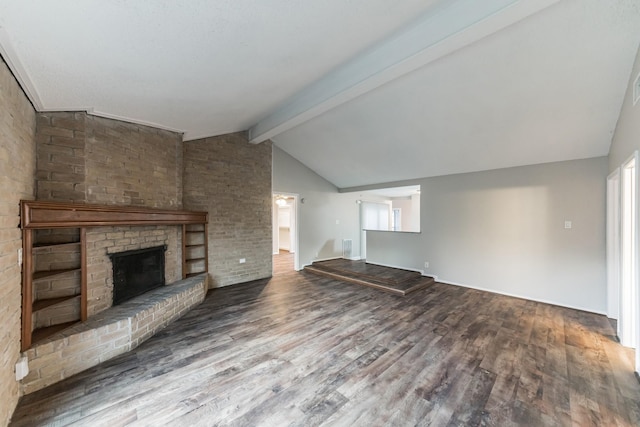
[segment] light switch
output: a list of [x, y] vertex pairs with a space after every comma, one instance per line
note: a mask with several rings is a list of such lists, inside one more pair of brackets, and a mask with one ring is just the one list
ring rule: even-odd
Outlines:
[[564, 223], [564, 228], [567, 229], [571, 229], [572, 227], [572, 221], [570, 221], [566, 220]]

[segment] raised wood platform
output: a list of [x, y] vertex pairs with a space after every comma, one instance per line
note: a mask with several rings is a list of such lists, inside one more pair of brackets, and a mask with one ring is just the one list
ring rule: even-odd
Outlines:
[[305, 267], [305, 271], [339, 280], [361, 285], [371, 287], [394, 294], [403, 296], [431, 285], [436, 281], [431, 277], [423, 276], [418, 272], [369, 264], [364, 261], [355, 261], [344, 259], [334, 259], [331, 260], [315, 262], [310, 266]]

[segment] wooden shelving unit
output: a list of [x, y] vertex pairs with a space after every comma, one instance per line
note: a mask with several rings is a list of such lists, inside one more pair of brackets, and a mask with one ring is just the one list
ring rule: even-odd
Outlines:
[[[82, 273], [86, 265], [86, 253], [85, 246], [86, 228], [71, 227], [65, 230], [72, 232], [61, 236], [65, 239], [75, 235], [75, 241], [54, 241], [61, 238], [49, 235], [44, 236], [37, 234], [47, 229], [37, 228], [23, 228], [23, 241], [24, 267], [23, 274], [22, 347], [23, 351], [30, 347], [34, 340], [42, 340], [64, 328], [87, 318], [86, 301], [86, 278], [83, 274], [79, 274], [77, 279], [73, 279], [74, 273]], [[77, 315], [75, 319], [51, 320], [47, 321], [45, 326], [39, 325], [38, 321], [33, 319], [39, 316], [46, 316], [46, 310], [53, 306], [77, 299]], [[53, 257], [60, 253], [71, 254], [78, 259], [74, 266], [67, 268], [50, 268], [49, 263], [38, 262], [41, 258]], [[62, 282], [63, 277], [69, 277], [70, 282], [79, 281], [71, 288], [79, 290], [69, 294], [69, 288], [56, 289], [56, 283]], [[36, 290], [40, 282], [49, 282], [47, 292], [59, 296], [51, 297], [44, 297]]]
[[78, 322], [72, 321], [74, 322], [67, 322], [58, 324], [45, 328], [40, 328], [33, 331], [31, 338], [34, 343], [41, 341], [52, 335], [69, 327], [77, 323]]
[[184, 278], [200, 274], [204, 272], [208, 271], [208, 265], [207, 224], [187, 224], [183, 225], [182, 241], [183, 245], [182, 249], [183, 259], [183, 263], [182, 270]]
[[80, 297], [82, 295], [78, 294], [76, 295], [72, 295], [60, 297], [50, 298], [35, 300], [32, 306], [32, 311], [35, 312], [57, 304], [66, 301], [76, 298]]
[[[23, 351], [27, 350], [32, 344], [87, 318], [87, 265], [86, 236], [87, 228], [100, 226], [163, 225], [183, 225], [182, 253], [183, 278], [193, 274], [200, 274], [207, 271], [207, 212], [202, 212], [166, 210], [132, 207], [109, 206], [22, 200], [21, 205], [21, 226], [23, 234], [22, 338], [21, 345]], [[34, 317], [55, 305], [69, 303], [75, 299], [79, 300], [77, 319], [36, 328]], [[58, 279], [79, 276], [79, 282], [75, 288], [80, 291], [58, 296], [55, 289], [51, 289], [55, 297], [39, 298], [35, 288], [39, 282], [54, 278]], [[58, 251], [74, 254], [78, 261], [75, 265], [62, 268], [40, 268], [39, 256], [45, 257]], [[39, 240], [38, 230], [59, 230], [61, 229], [76, 229], [78, 237], [72, 241], [63, 241]]]
[[65, 274], [70, 272], [81, 271], [80, 267], [76, 268], [64, 269], [55, 270], [37, 271], [32, 274], [32, 280], [35, 281], [41, 279], [43, 279]]

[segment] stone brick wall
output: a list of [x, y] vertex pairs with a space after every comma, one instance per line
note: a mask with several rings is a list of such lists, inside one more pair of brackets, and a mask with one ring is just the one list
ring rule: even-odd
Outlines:
[[143, 206], [161, 208], [180, 208], [182, 203], [182, 135], [177, 133], [140, 125], [88, 115], [83, 112], [49, 112], [37, 114], [37, 199], [42, 200], [73, 201], [98, 204]]
[[[272, 261], [271, 166], [272, 162], [271, 143], [250, 144], [242, 132], [220, 136], [184, 142], [184, 186], [183, 203], [185, 209], [209, 212], [209, 261], [210, 287], [219, 287], [271, 276], [272, 272]], [[240, 264], [240, 258], [246, 259], [246, 263]]]
[[86, 113], [57, 112], [55, 113], [38, 113], [36, 142], [37, 150], [37, 171], [36, 175], [37, 200], [49, 200], [79, 202], [86, 202], [85, 145], [85, 131]]
[[[182, 135], [174, 132], [89, 115], [83, 112], [49, 112], [37, 114], [37, 199], [112, 205], [139, 206], [169, 209], [182, 209]], [[91, 316], [111, 307], [113, 284], [111, 263], [107, 254], [167, 244], [166, 261], [166, 281], [171, 283], [181, 278], [181, 259], [180, 228], [175, 226], [158, 227], [131, 227], [88, 229], [87, 236], [88, 315]], [[53, 318], [69, 317], [75, 314], [67, 311], [78, 305], [71, 301], [65, 306], [59, 305], [42, 313], [35, 320], [37, 326], [49, 324]], [[47, 283], [39, 284], [46, 289]]]
[[90, 317], [110, 307], [112, 302], [113, 294], [113, 272], [109, 254], [164, 245], [168, 245], [165, 255], [165, 278], [167, 285], [181, 279], [182, 258], [180, 241], [181, 237], [181, 228], [174, 226], [129, 226], [127, 227], [100, 227], [87, 230], [87, 288], [88, 292], [87, 311]]
[[92, 116], [87, 116], [86, 163], [86, 178], [87, 196], [86, 201], [90, 203], [116, 205], [130, 205], [172, 209], [182, 208], [182, 134], [119, 121]]
[[21, 307], [21, 269], [18, 263], [18, 251], [22, 245], [21, 232], [19, 228], [19, 199], [34, 199], [35, 153], [35, 139], [36, 117], [33, 108], [3, 61], [0, 58], [0, 342], [0, 397], [0, 425], [7, 425], [19, 398], [19, 386], [15, 378], [14, 366], [20, 355]]

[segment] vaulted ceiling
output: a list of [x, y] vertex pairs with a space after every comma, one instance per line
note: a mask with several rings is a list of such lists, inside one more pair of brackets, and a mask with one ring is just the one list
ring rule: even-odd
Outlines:
[[246, 130], [255, 144], [270, 138], [274, 143], [340, 188], [439, 175], [607, 155], [640, 39], [640, 0], [383, 0], [325, 0], [321, 2], [294, 2], [286, 0], [186, 0], [182, 1], [62, 0], [0, 0], [0, 52], [38, 110], [84, 110], [99, 115], [185, 132], [185, 140]]

